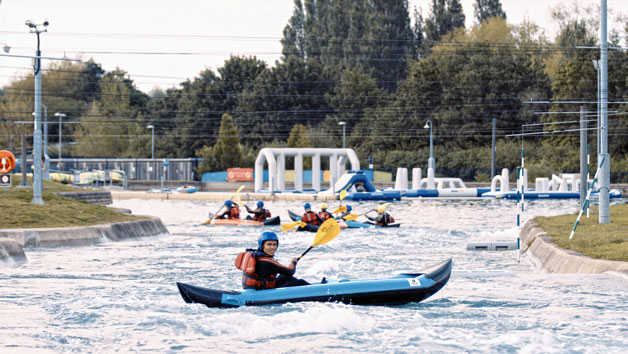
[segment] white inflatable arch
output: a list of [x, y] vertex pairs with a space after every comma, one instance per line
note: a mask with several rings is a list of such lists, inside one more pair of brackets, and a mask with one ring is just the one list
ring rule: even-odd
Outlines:
[[285, 156], [294, 156], [295, 174], [295, 189], [303, 192], [303, 156], [312, 156], [312, 186], [318, 193], [321, 189], [320, 185], [321, 159], [322, 156], [329, 157], [330, 161], [330, 186], [333, 186], [335, 181], [344, 173], [346, 163], [348, 159], [351, 165], [351, 170], [360, 170], [360, 164], [356, 154], [353, 149], [311, 148], [264, 148], [259, 153], [255, 163], [255, 170], [254, 175], [255, 191], [262, 191], [264, 184], [263, 175], [265, 162], [268, 162], [269, 178], [269, 191], [285, 191]]

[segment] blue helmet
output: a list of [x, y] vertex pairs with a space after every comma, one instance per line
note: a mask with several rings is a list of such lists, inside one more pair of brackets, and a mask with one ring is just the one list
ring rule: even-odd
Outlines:
[[278, 237], [276, 233], [271, 231], [264, 231], [266, 232], [262, 232], [258, 239], [258, 247], [261, 251], [262, 250], [264, 242], [270, 240], [276, 240], [278, 244], [279, 242]]
[[264, 206], [264, 202], [262, 201], [258, 201], [257, 203], [257, 207], [260, 208], [262, 208]]
[[232, 202], [231, 200], [228, 200], [224, 202], [224, 205], [227, 207], [231, 207], [233, 203]]
[[307, 209], [311, 209], [311, 207], [310, 203], [305, 203], [304, 205], [304, 209], [307, 210]]
[[347, 205], [346, 208], [347, 208], [347, 212], [351, 212], [352, 211], [352, 207], [349, 205]]

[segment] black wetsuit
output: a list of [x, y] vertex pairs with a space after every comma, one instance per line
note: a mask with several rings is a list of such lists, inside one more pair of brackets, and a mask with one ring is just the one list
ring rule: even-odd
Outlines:
[[374, 217], [367, 216], [368, 219], [375, 222], [379, 225], [385, 226], [391, 224], [393, 219], [392, 218], [388, 213], [384, 212], [384, 213], [378, 215]]
[[[293, 276], [296, 271], [296, 264], [292, 265], [289, 267], [282, 265], [274, 259], [262, 258], [256, 258], [256, 272], [259, 277], [266, 278], [273, 274], [280, 274], [276, 279], [275, 286], [276, 288], [283, 287], [310, 285], [307, 281], [293, 277]], [[266, 254], [258, 251], [260, 253], [265, 257], [271, 257]]]

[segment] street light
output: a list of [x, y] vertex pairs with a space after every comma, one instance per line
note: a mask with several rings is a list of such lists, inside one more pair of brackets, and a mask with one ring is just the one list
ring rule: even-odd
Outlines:
[[428, 169], [431, 168], [435, 171], [435, 160], [433, 156], [433, 143], [432, 124], [431, 120], [427, 120], [424, 129], [430, 129], [430, 156], [428, 160]]
[[342, 126], [343, 136], [343, 149], [346, 148], [346, 141], [345, 128], [347, 123], [343, 121], [342, 121], [337, 124]]
[[[34, 166], [33, 185], [33, 198], [31, 201], [32, 204], [44, 204], [42, 197], [43, 187], [42, 168], [41, 164], [42, 146], [41, 119], [41, 62], [40, 39], [39, 35], [43, 32], [48, 32], [45, 28], [49, 25], [49, 21], [44, 21], [41, 25], [35, 24], [28, 20], [24, 24], [29, 27], [31, 33], [37, 34], [37, 45], [36, 56], [34, 61], [35, 95], [34, 104], [35, 112], [34, 135], [34, 151], [33, 162]], [[44, 26], [43, 30], [38, 29], [38, 26]]]
[[57, 112], [54, 114], [59, 120], [59, 126], [58, 151], [58, 161], [57, 168], [60, 172], [60, 166], [62, 158], [61, 157], [61, 153], [62, 133], [62, 118], [67, 116], [65, 114]]
[[145, 128], [150, 129], [151, 129], [151, 142], [152, 140], [151, 149], [151, 159], [154, 159], [154, 126], [152, 125], [150, 125]]

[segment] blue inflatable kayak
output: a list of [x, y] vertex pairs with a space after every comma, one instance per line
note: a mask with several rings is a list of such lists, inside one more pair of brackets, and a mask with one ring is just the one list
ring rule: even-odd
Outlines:
[[283, 288], [260, 290], [226, 291], [209, 289], [177, 282], [177, 286], [182, 297], [186, 303], [200, 303], [210, 307], [229, 307], [250, 306], [310, 301], [323, 302], [341, 302], [346, 304], [369, 305], [395, 305], [421, 301], [431, 296], [440, 290], [448, 282], [452, 268], [452, 260], [450, 259], [438, 264], [421, 273], [404, 273], [389, 278], [375, 279], [351, 280], [346, 279], [338, 280], [329, 280], [325, 283]]

